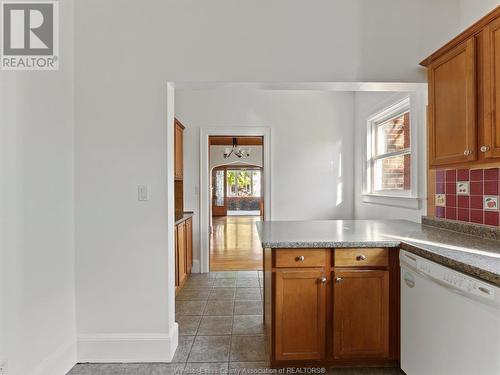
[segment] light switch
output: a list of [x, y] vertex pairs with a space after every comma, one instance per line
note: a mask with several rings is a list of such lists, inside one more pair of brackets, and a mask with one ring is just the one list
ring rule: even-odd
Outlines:
[[138, 185], [138, 200], [141, 201], [149, 201], [150, 199], [150, 189], [149, 185]]

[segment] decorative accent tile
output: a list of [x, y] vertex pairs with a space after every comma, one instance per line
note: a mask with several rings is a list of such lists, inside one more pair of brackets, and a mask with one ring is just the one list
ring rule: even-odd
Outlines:
[[444, 194], [436, 194], [435, 197], [435, 205], [438, 207], [445, 207], [446, 205], [446, 195]]
[[487, 211], [498, 211], [499, 209], [499, 197], [497, 196], [491, 196], [485, 195], [484, 198], [484, 210]]
[[470, 193], [470, 189], [469, 182], [467, 181], [460, 181], [456, 183], [456, 191], [457, 195], [469, 195]]

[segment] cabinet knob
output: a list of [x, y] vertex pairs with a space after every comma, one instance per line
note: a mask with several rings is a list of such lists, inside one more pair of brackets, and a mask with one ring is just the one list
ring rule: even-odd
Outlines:
[[304, 256], [300, 256], [295, 259], [298, 261], [299, 261], [303, 262], [305, 259], [305, 257]]
[[340, 277], [336, 277], [335, 280], [336, 283], [340, 283], [344, 280]]
[[356, 258], [357, 261], [362, 261], [366, 260], [366, 256], [364, 255], [358, 255]]
[[327, 279], [324, 275], [320, 280], [322, 284], [326, 284], [327, 280]]
[[484, 146], [481, 146], [480, 151], [484, 153], [489, 151], [490, 149], [490, 147], [486, 145], [482, 145]]
[[465, 150], [464, 151], [464, 155], [467, 156], [471, 155], [472, 154], [472, 150], [467, 149]]

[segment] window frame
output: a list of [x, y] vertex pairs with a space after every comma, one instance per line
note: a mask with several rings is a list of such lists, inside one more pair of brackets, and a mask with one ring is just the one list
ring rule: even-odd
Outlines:
[[[415, 95], [407, 94], [402, 97], [394, 98], [388, 102], [369, 116], [366, 121], [365, 153], [363, 169], [364, 184], [363, 189], [363, 201], [369, 203], [374, 203], [420, 209], [418, 190], [419, 183], [418, 178], [419, 162], [416, 153], [418, 149], [418, 130], [421, 120], [419, 114], [419, 108], [420, 102]], [[410, 190], [375, 190], [375, 164], [377, 160], [381, 160], [393, 156], [404, 155], [408, 153], [411, 157], [410, 166]], [[376, 131], [380, 125], [389, 120], [402, 115], [409, 111], [410, 123], [410, 146], [402, 150], [376, 155], [375, 150], [377, 137]]]

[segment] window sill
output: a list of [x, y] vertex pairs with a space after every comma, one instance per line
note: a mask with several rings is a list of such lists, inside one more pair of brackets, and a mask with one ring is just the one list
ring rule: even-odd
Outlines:
[[363, 194], [362, 199], [363, 203], [376, 204], [381, 205], [398, 207], [412, 209], [417, 210], [421, 208], [420, 201], [422, 199], [415, 197], [399, 196], [393, 195], [371, 194]]

